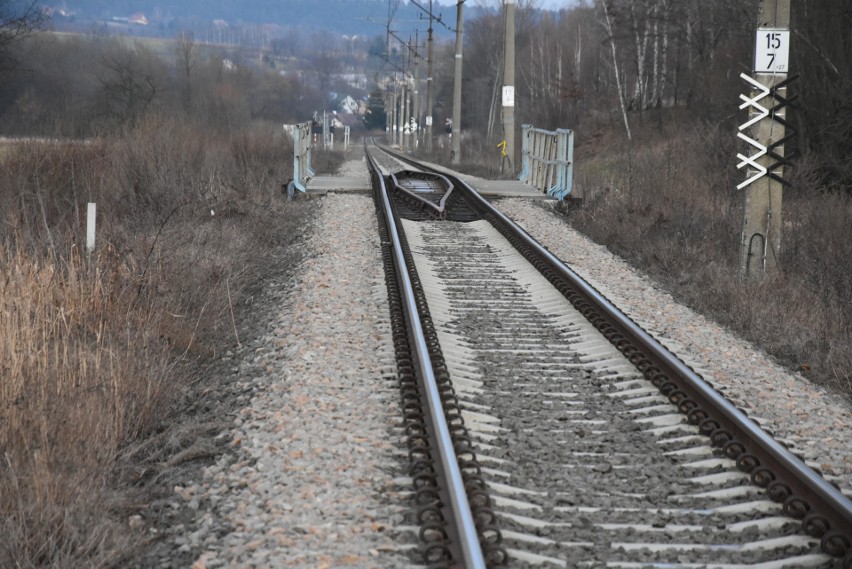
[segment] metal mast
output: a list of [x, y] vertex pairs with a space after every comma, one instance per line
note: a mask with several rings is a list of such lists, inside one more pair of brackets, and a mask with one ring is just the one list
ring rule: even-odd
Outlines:
[[455, 53], [455, 69], [453, 98], [452, 133], [452, 155], [451, 162], [454, 164], [459, 164], [461, 156], [461, 103], [462, 97], [463, 27], [463, 12], [464, 0], [458, 0], [457, 5], [456, 40]]
[[427, 152], [431, 152], [433, 144], [432, 136], [434, 96], [433, 75], [433, 2], [430, 0], [429, 5], [429, 28], [428, 26], [427, 54], [428, 59], [427, 66], [427, 95], [426, 118], [426, 148]]
[[504, 83], [502, 97], [504, 139], [506, 143], [505, 149], [509, 159], [510, 168], [514, 171], [515, 165], [515, 92], [514, 88], [515, 80], [515, 0], [504, 0], [505, 18], [505, 29], [504, 44], [505, 48], [504, 61]]

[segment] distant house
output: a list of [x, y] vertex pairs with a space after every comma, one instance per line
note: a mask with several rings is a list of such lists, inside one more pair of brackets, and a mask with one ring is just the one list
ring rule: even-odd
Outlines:
[[347, 114], [353, 114], [357, 112], [359, 107], [357, 101], [350, 96], [346, 96], [340, 103], [340, 107], [342, 111]]
[[346, 73], [344, 74], [339, 74], [338, 78], [345, 82], [349, 86], [356, 89], [366, 89], [368, 86], [368, 79], [365, 74], [351, 73]]
[[71, 19], [76, 16], [76, 12], [68, 10], [62, 8], [50, 7], [41, 7], [42, 14], [50, 18], [54, 18]]
[[118, 24], [131, 24], [136, 25], [145, 26], [149, 25], [149, 22], [145, 15], [141, 13], [136, 13], [129, 17], [112, 17], [111, 21]]
[[335, 124], [351, 127], [349, 128], [354, 131], [362, 130], [364, 127], [361, 117], [355, 114], [344, 114], [340, 113], [335, 118]]

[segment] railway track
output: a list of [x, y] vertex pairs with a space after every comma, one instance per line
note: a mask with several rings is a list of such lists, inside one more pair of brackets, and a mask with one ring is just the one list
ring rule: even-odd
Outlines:
[[[453, 567], [541, 566], [569, 567], [852, 567], [852, 502], [715, 391], [584, 282], [453, 176], [435, 173], [372, 147], [369, 151], [379, 212], [400, 373], [423, 555], [428, 565]], [[443, 402], [438, 414], [425, 403]]]

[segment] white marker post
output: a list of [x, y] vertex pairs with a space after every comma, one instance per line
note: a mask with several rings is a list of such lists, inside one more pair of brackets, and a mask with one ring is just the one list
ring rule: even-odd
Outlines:
[[87, 253], [91, 254], [94, 250], [95, 246], [96, 224], [96, 203], [89, 202], [87, 210], [87, 236], [86, 247]]

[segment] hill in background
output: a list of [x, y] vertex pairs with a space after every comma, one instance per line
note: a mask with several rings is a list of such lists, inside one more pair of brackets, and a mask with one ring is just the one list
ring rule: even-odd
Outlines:
[[[297, 27], [309, 31], [322, 29], [342, 34], [365, 36], [384, 35], [388, 14], [388, 3], [384, 0], [317, 0], [309, 2], [302, 0], [246, 0], [239, 2], [231, 0], [184, 0], [180, 2], [166, 2], [162, 0], [64, 0], [53, 5], [45, 3], [57, 28], [90, 29], [94, 26], [125, 27], [122, 31], [136, 35], [151, 35], [170, 36], [187, 29], [200, 34], [211, 27], [226, 28], [260, 25], [271, 27]], [[401, 2], [394, 15], [395, 27], [402, 30], [426, 29], [428, 17], [419, 8], [408, 2]], [[450, 28], [455, 22], [455, 8], [435, 4], [433, 13], [437, 17], [442, 16]], [[433, 27], [438, 34], [449, 35], [449, 29], [437, 24]]]

